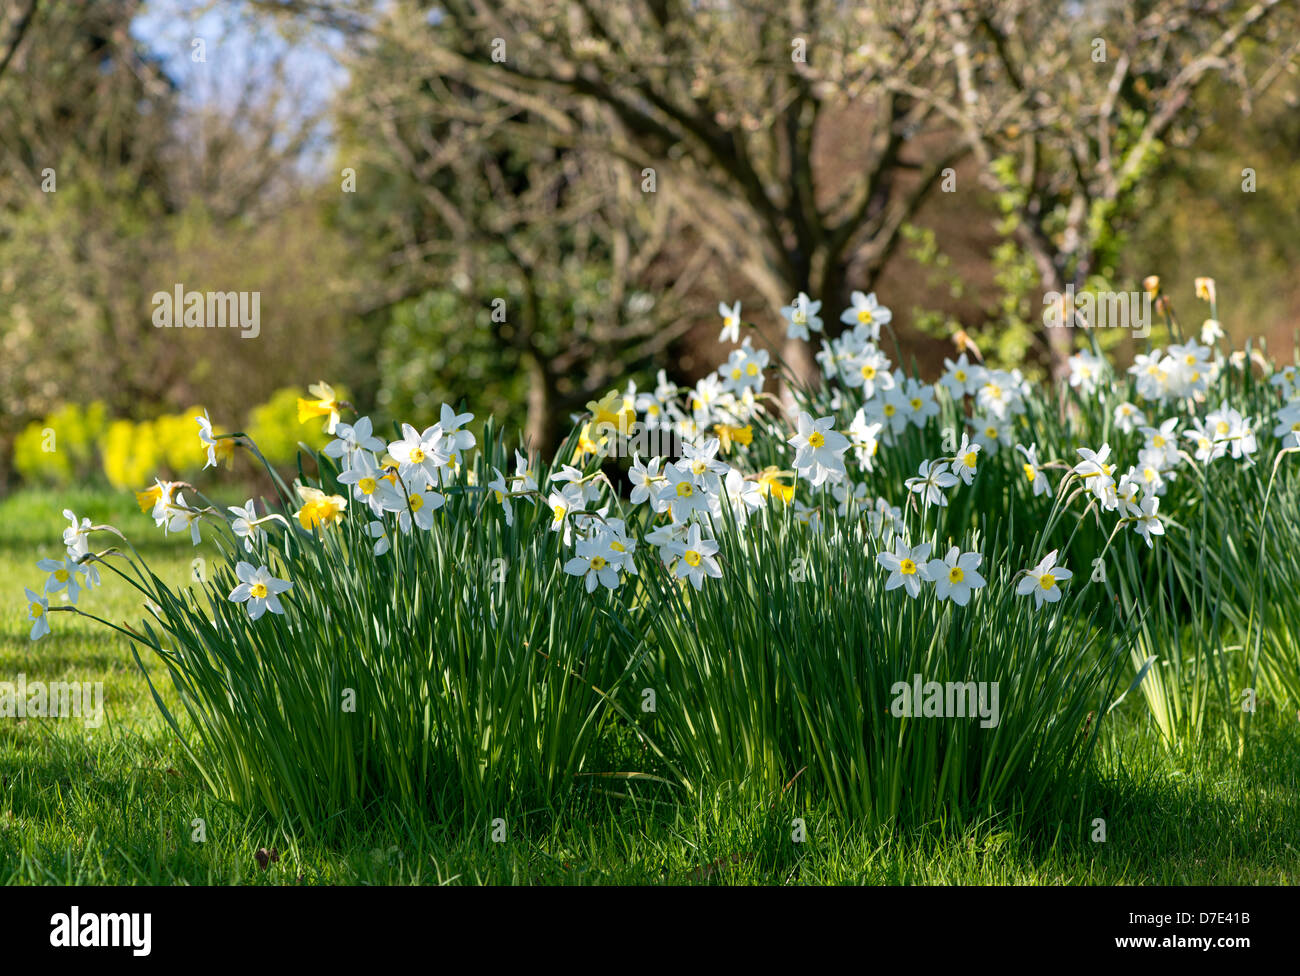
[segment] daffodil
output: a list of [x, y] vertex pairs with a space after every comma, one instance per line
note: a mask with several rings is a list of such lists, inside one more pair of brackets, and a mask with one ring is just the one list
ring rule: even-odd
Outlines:
[[722, 317], [723, 327], [718, 340], [720, 342], [739, 342], [739, 331], [741, 323], [741, 304], [738, 300], [730, 306], [720, 302], [718, 306], [718, 314]]
[[432, 529], [435, 512], [445, 503], [445, 496], [427, 487], [423, 490], [410, 490], [405, 498], [404, 504], [398, 512], [398, 526], [404, 534], [409, 534], [413, 525], [425, 531]]
[[904, 541], [900, 539], [895, 542], [894, 550], [880, 552], [877, 556], [878, 563], [890, 572], [885, 588], [888, 591], [901, 587], [914, 599], [919, 595], [922, 581], [931, 581], [927, 561], [932, 548], [930, 543], [923, 543], [909, 548]]
[[1100, 450], [1095, 452], [1084, 447], [1076, 450], [1082, 460], [1072, 468], [1074, 474], [1084, 481], [1086, 487], [1106, 510], [1112, 510], [1118, 506], [1118, 499], [1113, 474], [1115, 466], [1109, 462], [1110, 450], [1109, 444], [1103, 444]]
[[846, 474], [843, 456], [850, 445], [848, 438], [832, 429], [835, 417], [825, 417], [815, 420], [807, 412], [801, 412], [798, 419], [797, 432], [786, 441], [797, 450], [793, 465], [796, 471], [808, 478], [814, 487], [819, 486], [829, 479], [837, 480]]
[[722, 573], [716, 558], [720, 546], [714, 541], [702, 538], [699, 524], [692, 524], [684, 541], [671, 543], [669, 548], [677, 557], [674, 574], [678, 578], [688, 579], [696, 590], [701, 590], [705, 576], [720, 578]]
[[241, 561], [236, 564], [236, 573], [239, 583], [231, 592], [228, 598], [231, 602], [245, 603], [249, 618], [256, 621], [268, 610], [276, 615], [285, 613], [278, 596], [292, 588], [293, 583], [273, 577], [267, 568]]
[[1016, 449], [1024, 458], [1021, 469], [1035, 497], [1050, 492], [1050, 486], [1046, 477], [1041, 470], [1036, 445], [1025, 446], [1017, 444]]
[[425, 481], [434, 482], [439, 481], [439, 468], [447, 462], [453, 445], [443, 443], [444, 432], [438, 424], [418, 432], [412, 425], [403, 423], [401, 428], [403, 437], [388, 444], [389, 455], [397, 462], [400, 477], [409, 484], [421, 484]]
[[496, 478], [487, 485], [488, 489], [492, 494], [498, 504], [502, 506], [507, 525], [513, 525], [513, 511], [510, 498], [511, 488], [507, 483], [505, 477], [496, 467], [491, 468]]
[[874, 293], [866, 294], [860, 291], [853, 291], [850, 296], [851, 306], [841, 314], [840, 321], [845, 324], [853, 326], [860, 336], [874, 342], [879, 341], [880, 327], [892, 321], [892, 313], [889, 308], [879, 305]]
[[201, 542], [200, 526], [202, 510], [192, 508], [187, 505], [183, 493], [178, 493], [175, 502], [168, 508], [165, 532], [181, 532], [188, 531], [191, 537], [193, 545], [197, 546]]
[[1281, 439], [1283, 449], [1300, 447], [1300, 400], [1288, 404], [1279, 410], [1276, 416], [1276, 425], [1273, 431], [1273, 436]]
[[317, 417], [327, 417], [325, 431], [333, 436], [340, 418], [340, 405], [334, 390], [328, 383], [320, 382], [308, 387], [313, 399], [299, 398], [297, 402], [298, 420], [300, 424]]
[[299, 485], [296, 489], [302, 503], [300, 509], [293, 514], [303, 528], [309, 530], [318, 527], [324, 528], [341, 520], [347, 506], [347, 500], [340, 495], [328, 495], [320, 489], [308, 486]]
[[821, 318], [817, 314], [821, 307], [822, 302], [811, 300], [807, 294], [800, 292], [791, 305], [782, 308], [779, 313], [788, 321], [786, 339], [810, 339], [809, 330], [821, 333], [823, 325]]
[[231, 527], [237, 537], [243, 539], [245, 550], [252, 554], [254, 548], [254, 544], [263, 531], [260, 527], [253, 499], [249, 498], [244, 507], [234, 506], [229, 506], [227, 510], [235, 516], [231, 522]]
[[337, 424], [334, 432], [336, 439], [326, 444], [322, 451], [327, 456], [338, 459], [346, 466], [351, 466], [353, 458], [362, 451], [369, 451], [377, 454], [385, 450], [385, 442], [373, 434], [372, 420], [367, 416], [362, 416], [352, 425], [341, 423]]
[[29, 589], [24, 590], [29, 603], [28, 608], [28, 619], [33, 622], [29, 636], [30, 640], [35, 641], [51, 632], [48, 620], [49, 605], [47, 597], [35, 593]]
[[1153, 546], [1152, 535], [1164, 535], [1164, 525], [1157, 513], [1159, 505], [1159, 498], [1154, 494], [1149, 494], [1141, 500], [1140, 504], [1131, 508], [1130, 520], [1136, 532], [1141, 535], [1149, 548]]
[[70, 520], [70, 526], [63, 531], [62, 539], [69, 556], [78, 559], [89, 552], [89, 534], [92, 530], [92, 524], [89, 518], [82, 518], [79, 523], [73, 511], [64, 509], [63, 516]]
[[686, 522], [694, 512], [707, 510], [708, 506], [707, 495], [699, 477], [694, 474], [689, 463], [680, 462], [667, 465], [664, 472], [666, 480], [662, 495], [667, 501], [669, 511], [674, 521]]
[[1147, 422], [1145, 414], [1136, 406], [1128, 401], [1124, 401], [1117, 405], [1113, 412], [1113, 420], [1117, 429], [1125, 433], [1131, 433], [1136, 428], [1145, 426]]
[[936, 595], [939, 599], [950, 599], [960, 606], [967, 606], [973, 591], [985, 586], [985, 580], [977, 571], [982, 561], [982, 555], [977, 552], [961, 553], [958, 547], [954, 546], [948, 552], [944, 559], [933, 559], [926, 566], [928, 577], [935, 583]]
[[956, 361], [944, 359], [945, 372], [938, 382], [958, 401], [968, 395], [974, 395], [985, 382], [984, 367], [970, 364], [964, 351]]
[[773, 465], [763, 469], [759, 476], [758, 485], [760, 493], [765, 497], [774, 497], [788, 504], [794, 498], [794, 486], [784, 484], [780, 479], [794, 476], [794, 471], [784, 471]]
[[567, 562], [564, 567], [565, 572], [571, 575], [584, 577], [587, 593], [593, 592], [598, 584], [612, 590], [618, 587], [620, 580], [617, 568], [608, 557], [608, 546], [597, 539], [580, 539], [576, 546], [576, 555]]
[[65, 555], [64, 560], [42, 559], [37, 562], [37, 567], [48, 574], [44, 589], [47, 594], [62, 591], [66, 592], [69, 603], [76, 604], [83, 586], [80, 578], [86, 570], [77, 561]]
[[394, 498], [400, 499], [400, 493], [391, 481], [385, 479], [383, 470], [376, 464], [371, 454], [363, 450], [359, 450], [351, 456], [352, 465], [338, 475], [339, 483], [352, 486], [352, 498], [367, 505], [376, 517], [387, 511], [399, 510], [400, 506], [394, 504]]
[[1016, 592], [1020, 595], [1033, 594], [1036, 609], [1040, 608], [1044, 602], [1051, 603], [1059, 601], [1062, 593], [1059, 584], [1071, 578], [1073, 573], [1065, 567], [1056, 565], [1058, 550], [1053, 550], [1046, 555], [1034, 569], [1026, 570], [1017, 585]]
[[1092, 353], [1081, 352], [1069, 357], [1068, 362], [1070, 374], [1069, 379], [1070, 386], [1078, 389], [1081, 394], [1090, 395], [1096, 391], [1104, 370], [1104, 362]]
[[952, 468], [961, 479], [964, 484], [968, 486], [972, 484], [978, 470], [979, 456], [982, 449], [980, 444], [971, 442], [968, 433], [963, 433], [962, 440], [952, 461]]
[[941, 461], [922, 461], [918, 468], [918, 475], [906, 480], [905, 485], [910, 492], [920, 495], [924, 506], [935, 505], [943, 508], [949, 504], [943, 490], [957, 484], [959, 479], [950, 472], [946, 463]]

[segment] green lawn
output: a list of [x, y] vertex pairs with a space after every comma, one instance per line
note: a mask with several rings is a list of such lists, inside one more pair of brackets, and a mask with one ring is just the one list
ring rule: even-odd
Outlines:
[[[103, 681], [107, 719], [93, 730], [78, 720], [0, 718], [0, 883], [756, 883], [1295, 884], [1300, 878], [1300, 729], [1295, 719], [1264, 707], [1245, 761], [1209, 749], [1196, 757], [1169, 757], [1159, 748], [1137, 701], [1127, 701], [1097, 762], [1095, 781], [1083, 796], [1061, 798], [1061, 822], [1024, 828], [1013, 819], [971, 828], [935, 826], [927, 831], [862, 830], [785, 795], [757, 804], [725, 794], [685, 805], [661, 797], [583, 787], [563, 809], [525, 811], [507, 819], [508, 841], [493, 843], [489, 818], [477, 823], [412, 822], [386, 809], [349, 810], [316, 836], [300, 836], [214, 801], [159, 715], [125, 641], [84, 618], [57, 613], [52, 637], [31, 645], [23, 587], [40, 588], [36, 559], [61, 554], [62, 508], [115, 523], [144, 548], [156, 572], [171, 583], [187, 579], [195, 553], [186, 539], [164, 540], [128, 494], [15, 494], [0, 504], [0, 681]], [[85, 609], [114, 620], [139, 619], [135, 591], [109, 576], [104, 587], [83, 600]], [[280, 860], [262, 869], [256, 852], [276, 848]], [[1106, 842], [1091, 841], [1095, 817], [1106, 820]], [[791, 841], [794, 818], [806, 823], [806, 841]], [[194, 821], [202, 819], [206, 840], [196, 843]]]

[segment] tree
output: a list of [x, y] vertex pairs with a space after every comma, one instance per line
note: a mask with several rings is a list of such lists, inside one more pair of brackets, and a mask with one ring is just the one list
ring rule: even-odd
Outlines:
[[[1195, 137], [1207, 104], [1203, 88], [1214, 78], [1237, 85], [1246, 106], [1296, 58], [1300, 21], [1280, 0], [1165, 0], [1136, 4], [1082, 4], [1070, 12], [1032, 0], [981, 0], [952, 7], [948, 14], [960, 98], [948, 102], [899, 82], [903, 90], [930, 101], [966, 133], [987, 185], [1000, 195], [1010, 236], [1034, 264], [1044, 291], [1080, 290], [1115, 273], [1125, 232], [1133, 226], [1144, 185], [1165, 143], [1189, 144]], [[1054, 371], [1062, 376], [1075, 339], [1069, 329], [1053, 329], [1047, 335]], [[1008, 119], [1004, 105], [1013, 97], [1021, 108]]]

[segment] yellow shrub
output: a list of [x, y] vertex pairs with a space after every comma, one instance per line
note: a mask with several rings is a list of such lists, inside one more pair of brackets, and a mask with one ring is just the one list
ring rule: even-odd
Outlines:
[[95, 468], [97, 442], [106, 426], [106, 408], [102, 402], [96, 401], [84, 406], [72, 403], [59, 407], [44, 419], [29, 424], [14, 441], [14, 465], [19, 474], [27, 480], [62, 482], [89, 475]]
[[[251, 410], [245, 431], [272, 465], [291, 465], [296, 458], [299, 440], [318, 451], [332, 439], [324, 430], [324, 420], [314, 418], [305, 423], [298, 422], [297, 399], [305, 393], [297, 388], [281, 388], [266, 403]], [[340, 399], [346, 399], [346, 393], [339, 388], [336, 393]]]

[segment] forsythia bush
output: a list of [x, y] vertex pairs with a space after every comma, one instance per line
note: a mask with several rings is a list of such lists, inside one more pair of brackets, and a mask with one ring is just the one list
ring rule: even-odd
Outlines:
[[107, 412], [104, 403], [96, 401], [84, 406], [72, 403], [60, 407], [41, 421], [30, 424], [16, 437], [14, 445], [14, 467], [18, 474], [29, 481], [47, 483], [66, 483], [89, 476], [96, 466], [99, 441], [107, 425]]

